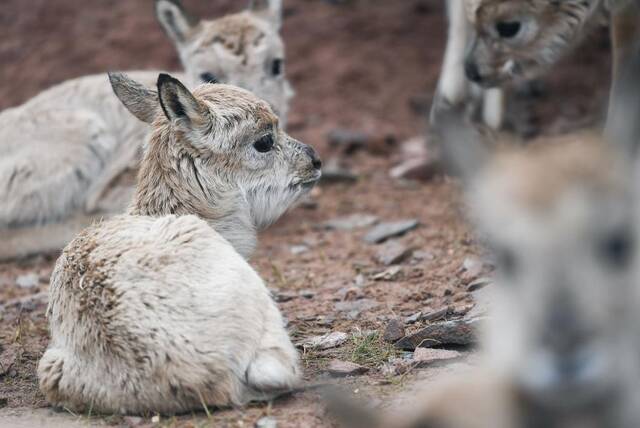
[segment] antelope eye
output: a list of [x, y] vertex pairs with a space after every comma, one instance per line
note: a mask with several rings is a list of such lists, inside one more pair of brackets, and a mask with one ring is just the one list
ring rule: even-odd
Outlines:
[[284, 64], [282, 59], [274, 59], [271, 64], [271, 74], [274, 76], [278, 76], [282, 74], [283, 70], [283, 64]]
[[496, 31], [501, 38], [509, 39], [515, 37], [520, 31], [521, 27], [521, 23], [518, 21], [498, 21], [495, 26]]
[[273, 135], [269, 134], [265, 136], [254, 142], [253, 146], [255, 150], [261, 153], [266, 153], [272, 150], [274, 143]]
[[603, 240], [600, 245], [600, 253], [607, 263], [616, 268], [623, 268], [629, 265], [633, 257], [634, 243], [631, 234], [624, 230], [621, 230], [610, 235]]
[[200, 75], [200, 79], [205, 83], [219, 83], [215, 75], [209, 72], [205, 72]]

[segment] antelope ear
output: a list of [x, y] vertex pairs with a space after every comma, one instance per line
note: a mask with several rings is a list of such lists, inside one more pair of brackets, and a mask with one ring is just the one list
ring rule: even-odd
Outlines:
[[135, 117], [144, 122], [148, 123], [152, 123], [155, 118], [157, 112], [158, 98], [156, 91], [146, 88], [141, 84], [131, 79], [123, 73], [111, 72], [108, 74], [111, 85], [114, 92], [118, 98], [123, 104]]
[[249, 9], [255, 13], [263, 16], [272, 23], [277, 31], [281, 29], [282, 21], [283, 9], [282, 0], [250, 0]]
[[452, 106], [445, 103], [437, 103], [437, 107], [432, 111], [431, 126], [440, 145], [443, 160], [445, 165], [453, 174], [461, 177], [467, 185], [489, 160], [490, 152], [486, 139], [481, 135], [480, 131], [467, 120], [464, 110], [464, 106]]
[[636, 43], [634, 47], [627, 52], [624, 58], [617, 68], [611, 93], [610, 102], [605, 132], [606, 139], [624, 159], [636, 159], [640, 142], [640, 43]]
[[198, 125], [205, 121], [207, 113], [207, 108], [193, 96], [191, 92], [178, 80], [167, 74], [160, 74], [157, 83], [159, 99], [163, 110], [167, 118], [171, 121], [181, 120], [185, 121], [191, 125]]
[[187, 13], [179, 0], [156, 0], [155, 5], [156, 16], [168, 36], [173, 40], [175, 44], [181, 44], [186, 42], [189, 31], [198, 24], [198, 20]]

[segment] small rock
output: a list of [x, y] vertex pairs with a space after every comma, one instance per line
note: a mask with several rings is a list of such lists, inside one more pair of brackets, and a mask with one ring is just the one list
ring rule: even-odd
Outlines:
[[356, 286], [357, 287], [363, 287], [365, 284], [365, 276], [361, 273], [355, 276], [354, 283]]
[[314, 298], [316, 294], [313, 290], [309, 290], [305, 289], [306, 290], [300, 290], [299, 293], [300, 296], [306, 299], [312, 299]]
[[132, 416], [124, 416], [123, 421], [126, 426], [131, 428], [139, 426], [143, 424], [144, 420], [142, 417]]
[[444, 321], [432, 324], [413, 334], [405, 337], [397, 342], [395, 346], [400, 349], [407, 350], [413, 350], [419, 347], [429, 347], [449, 345], [455, 345], [466, 346], [474, 344], [476, 340], [475, 330], [477, 329], [480, 319], [462, 320]]
[[402, 268], [399, 266], [392, 266], [382, 272], [376, 274], [371, 277], [374, 280], [378, 281], [383, 280], [388, 281], [392, 281], [398, 278], [402, 272]]
[[386, 266], [400, 263], [410, 256], [414, 249], [405, 246], [401, 243], [397, 241], [389, 241], [382, 246], [377, 252], [376, 256], [376, 260]]
[[279, 303], [287, 302], [292, 300], [298, 297], [298, 294], [293, 292], [285, 291], [273, 291], [273, 296], [275, 301]]
[[381, 223], [371, 229], [364, 237], [364, 241], [371, 244], [375, 244], [380, 243], [390, 238], [402, 235], [411, 230], [417, 227], [419, 223], [416, 219], [410, 219], [392, 222]]
[[403, 323], [399, 320], [393, 319], [388, 322], [385, 328], [383, 335], [383, 340], [389, 343], [393, 343], [397, 341], [405, 336], [405, 329]]
[[158, 415], [156, 415], [151, 418], [151, 422], [154, 424], [156, 424], [160, 423], [160, 416]]
[[265, 417], [260, 418], [255, 424], [255, 428], [277, 428], [277, 422], [275, 418], [265, 416]]
[[368, 299], [362, 299], [360, 300], [339, 302], [335, 304], [335, 310], [339, 312], [347, 312], [347, 318], [352, 319], [356, 319], [361, 312], [372, 309], [379, 306], [378, 302]]
[[359, 131], [341, 128], [337, 128], [330, 131], [327, 136], [328, 142], [330, 146], [341, 149], [342, 152], [349, 155], [367, 146], [371, 139], [371, 136], [363, 132]]
[[473, 257], [468, 257], [463, 261], [461, 280], [466, 284], [468, 284], [477, 278], [482, 274], [484, 267], [484, 263], [477, 258]]
[[475, 305], [472, 303], [467, 303], [469, 304], [464, 304], [452, 307], [451, 314], [454, 316], [463, 316], [470, 312], [474, 307]]
[[309, 249], [309, 247], [305, 245], [295, 245], [290, 247], [290, 252], [294, 255], [299, 255], [304, 253], [308, 251]]
[[481, 277], [469, 283], [467, 287], [467, 291], [472, 293], [481, 289], [492, 283], [493, 281], [491, 278], [487, 277]]
[[17, 352], [14, 348], [9, 348], [0, 354], [0, 377], [4, 376], [11, 368], [15, 362], [17, 357]]
[[330, 159], [325, 165], [322, 169], [322, 174], [321, 183], [330, 183], [349, 182], [353, 182], [357, 180], [357, 175], [348, 169], [340, 165], [336, 159]]
[[36, 288], [39, 283], [39, 276], [33, 272], [29, 274], [18, 276], [16, 280], [16, 285], [21, 288], [27, 289]]
[[419, 366], [427, 365], [434, 362], [458, 358], [462, 355], [460, 352], [450, 350], [438, 349], [420, 348], [416, 348], [413, 354], [412, 361]]
[[437, 320], [442, 319], [447, 315], [449, 311], [449, 307], [445, 307], [438, 310], [426, 313], [425, 314], [421, 316], [420, 320], [423, 321], [433, 321]]
[[351, 362], [338, 360], [332, 360], [329, 364], [327, 371], [331, 376], [336, 377], [340, 377], [353, 376], [360, 375], [365, 373], [369, 370], [368, 368]]
[[356, 229], [367, 227], [374, 225], [378, 221], [378, 217], [373, 215], [357, 213], [345, 217], [337, 218], [328, 221], [324, 224], [324, 228], [331, 229], [349, 231]]
[[421, 319], [422, 315], [422, 312], [418, 311], [420, 312], [418, 312], [407, 317], [404, 319], [405, 324], [414, 324]]
[[348, 339], [348, 335], [343, 332], [333, 332], [320, 336], [316, 336], [309, 338], [302, 343], [302, 347], [309, 349], [323, 350], [337, 347], [345, 343]]
[[389, 171], [389, 175], [391, 178], [398, 179], [428, 181], [441, 172], [442, 168], [441, 162], [436, 159], [427, 157], [425, 158], [416, 158], [407, 160], [395, 166]]
[[320, 316], [316, 318], [316, 324], [322, 327], [331, 327], [334, 323], [336, 318], [330, 315], [329, 315], [327, 316]]

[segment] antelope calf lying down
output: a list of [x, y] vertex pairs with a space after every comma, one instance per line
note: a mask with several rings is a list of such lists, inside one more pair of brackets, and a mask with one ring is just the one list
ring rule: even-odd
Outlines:
[[236, 406], [255, 399], [266, 399], [299, 383], [298, 356], [285, 330], [281, 316], [266, 287], [245, 259], [255, 247], [256, 230], [266, 227], [315, 184], [320, 176], [320, 162], [312, 148], [291, 138], [280, 129], [278, 118], [268, 104], [245, 90], [222, 84], [205, 84], [190, 92], [176, 79], [160, 74], [157, 93], [119, 74], [110, 75], [115, 92], [131, 113], [153, 125], [142, 162], [134, 201], [129, 213], [88, 227], [67, 246], [57, 262], [51, 281], [48, 314], [52, 341], [37, 367], [41, 390], [50, 402], [70, 409], [125, 413], [159, 412], [166, 413], [183, 412], [209, 406]]
[[[111, 206], [100, 206], [100, 200], [109, 184], [137, 158], [147, 127], [130, 115], [115, 97], [105, 75], [93, 75], [70, 80], [47, 90], [20, 106], [3, 111], [0, 115], [0, 238], [4, 242], [0, 249], [0, 259], [62, 248], [74, 235], [96, 218], [125, 210], [122, 201]], [[156, 12], [158, 19], [176, 47], [186, 72], [177, 75], [191, 86], [212, 80], [244, 87], [269, 102], [284, 126], [292, 91], [284, 75], [284, 47], [279, 31], [281, 20], [281, 0], [255, 1], [249, 10], [214, 20], [198, 21], [187, 14], [177, 0], [156, 0]], [[131, 72], [132, 77], [147, 86], [154, 85], [158, 72]]]

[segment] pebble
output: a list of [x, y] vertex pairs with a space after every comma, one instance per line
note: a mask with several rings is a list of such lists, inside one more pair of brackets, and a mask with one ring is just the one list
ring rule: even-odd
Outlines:
[[322, 169], [322, 174], [321, 183], [325, 184], [330, 183], [336, 183], [345, 182], [349, 183], [357, 181], [358, 176], [354, 173], [348, 169], [340, 165], [337, 159], [330, 159], [325, 165]]
[[470, 320], [464, 319], [460, 320], [444, 321], [432, 324], [411, 335], [405, 337], [397, 342], [395, 346], [400, 349], [407, 350], [413, 350], [419, 347], [429, 347], [451, 345], [467, 346], [476, 343], [476, 333], [480, 319], [475, 318]]
[[347, 312], [347, 318], [352, 319], [356, 319], [361, 312], [375, 308], [379, 306], [379, 303], [370, 299], [362, 299], [358, 300], [352, 301], [347, 301], [337, 302], [335, 305], [335, 310], [339, 312]]
[[368, 368], [352, 362], [337, 360], [332, 360], [329, 364], [327, 368], [327, 372], [333, 377], [340, 377], [353, 376], [360, 375], [365, 373], [369, 370]]
[[131, 428], [139, 426], [143, 424], [144, 420], [142, 417], [132, 416], [126, 416], [122, 419], [127, 427]]
[[435, 159], [427, 157], [425, 158], [409, 159], [393, 167], [389, 172], [389, 176], [394, 179], [414, 180], [423, 181], [428, 181], [438, 174], [442, 171], [441, 163]]
[[39, 283], [39, 276], [34, 273], [18, 276], [16, 280], [16, 285], [21, 288], [25, 289], [29, 289], [36, 288]]
[[467, 291], [472, 293], [481, 289], [492, 283], [493, 281], [491, 278], [487, 277], [481, 277], [469, 283], [467, 287]]
[[345, 343], [348, 339], [347, 333], [341, 332], [335, 331], [337, 332], [331, 332], [324, 335], [319, 336], [315, 336], [307, 339], [302, 343], [302, 347], [308, 349], [324, 350], [334, 348], [339, 346]]
[[380, 243], [390, 238], [402, 235], [418, 226], [419, 222], [415, 219], [409, 219], [407, 220], [402, 220], [394, 222], [389, 222], [381, 223], [371, 229], [363, 238], [365, 242], [372, 244]]
[[265, 416], [265, 417], [260, 418], [255, 424], [255, 428], [277, 428], [277, 422], [275, 418]]
[[391, 319], [387, 324], [384, 331], [383, 336], [383, 341], [390, 343], [394, 343], [399, 340], [405, 336], [405, 331], [404, 324], [400, 320], [396, 319]]
[[404, 322], [406, 323], [404, 324], [414, 324], [421, 319], [422, 315], [422, 312], [419, 311], [405, 318]]
[[413, 250], [412, 248], [408, 247], [397, 241], [393, 240], [386, 243], [378, 250], [375, 257], [378, 262], [386, 266], [397, 264], [402, 262], [412, 254]]
[[367, 146], [371, 140], [371, 136], [363, 132], [355, 130], [340, 128], [335, 128], [328, 133], [327, 137], [329, 145], [341, 149], [346, 154], [351, 154]]
[[356, 213], [345, 217], [336, 218], [325, 222], [324, 227], [327, 229], [331, 229], [349, 231], [374, 225], [378, 222], [378, 217], [374, 215], [360, 213]]
[[443, 318], [447, 315], [449, 311], [449, 307], [445, 307], [438, 310], [430, 312], [423, 314], [420, 318], [421, 321], [431, 321], [438, 320]]
[[420, 366], [427, 365], [434, 362], [458, 358], [463, 355], [459, 352], [450, 350], [440, 349], [416, 348], [413, 354], [412, 361]]
[[309, 247], [306, 245], [294, 245], [290, 247], [290, 252], [294, 255], [299, 255], [309, 251]]
[[387, 269], [379, 273], [373, 275], [371, 279], [378, 281], [382, 280], [387, 281], [391, 281], [395, 280], [399, 277], [402, 272], [402, 268], [399, 266], [392, 266]]

